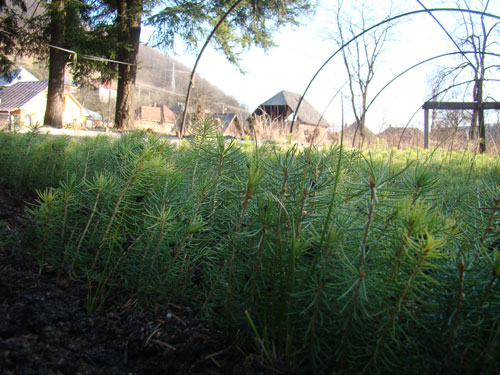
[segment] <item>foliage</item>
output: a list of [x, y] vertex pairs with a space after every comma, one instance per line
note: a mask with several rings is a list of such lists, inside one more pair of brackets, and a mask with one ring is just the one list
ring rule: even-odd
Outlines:
[[237, 332], [242, 350], [258, 350], [274, 367], [285, 358], [299, 371], [311, 373], [328, 369], [340, 373], [498, 373], [498, 347], [500, 299], [498, 277], [500, 269], [498, 214], [500, 207], [500, 165], [497, 158], [486, 155], [412, 149], [403, 152], [386, 150], [369, 153], [335, 147], [319, 149], [225, 141], [210, 121], [198, 123], [193, 141], [175, 147], [164, 140], [135, 133], [113, 141], [101, 137], [77, 141], [38, 134], [1, 134], [0, 180], [39, 189], [38, 202], [29, 209], [32, 225], [29, 241], [41, 266], [67, 273], [89, 284], [88, 310], [102, 308], [109, 293], [117, 287], [145, 304], [183, 299], [198, 305], [200, 318], [215, 320], [230, 334]]
[[[238, 51], [254, 45], [265, 49], [273, 46], [272, 34], [286, 24], [297, 25], [302, 17], [309, 15], [314, 9], [313, 3], [308, 0], [260, 0], [249, 2], [245, 1], [231, 13], [221, 26], [215, 36], [215, 47], [223, 53], [231, 63], [238, 64]], [[235, 2], [234, 0], [207, 0], [194, 3], [189, 1], [175, 1], [165, 0], [160, 2], [159, 10], [148, 16], [145, 20], [146, 25], [154, 26], [152, 38], [153, 43], [160, 48], [173, 49], [178, 38], [186, 43], [188, 49], [195, 50], [198, 46], [199, 42], [204, 40], [219, 20]]]
[[[2, 25], [0, 29], [0, 74], [10, 74], [17, 68], [11, 60], [13, 55], [26, 54], [36, 52], [40, 53], [40, 33], [40, 25], [47, 25], [47, 16], [38, 12], [38, 6], [33, 5], [28, 7], [26, 2], [22, 0], [13, 0], [8, 2], [4, 1], [0, 2], [0, 24]], [[28, 32], [26, 30], [36, 30], [38, 34], [35, 38], [35, 33]]]

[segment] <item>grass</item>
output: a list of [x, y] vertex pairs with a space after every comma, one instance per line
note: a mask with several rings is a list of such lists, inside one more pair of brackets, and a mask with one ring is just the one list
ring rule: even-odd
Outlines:
[[345, 374], [402, 372], [413, 373], [495, 373], [499, 371], [500, 298], [499, 287], [500, 259], [499, 255], [500, 167], [498, 157], [434, 150], [411, 149], [404, 151], [381, 150], [371, 153], [334, 147], [319, 149], [282, 145], [224, 142], [211, 122], [199, 123], [192, 141], [175, 146], [156, 137], [137, 134], [114, 140], [102, 137], [79, 141], [36, 134], [0, 134], [0, 177], [4, 182], [39, 190], [37, 203], [28, 209], [33, 225], [25, 238], [43, 269], [55, 269], [89, 284], [88, 311], [102, 308], [109, 293], [118, 287], [145, 304], [182, 299], [200, 307], [199, 318], [216, 321], [230, 334], [237, 332], [243, 347], [253, 346], [271, 365], [284, 358], [299, 372], [320, 372], [328, 369]]

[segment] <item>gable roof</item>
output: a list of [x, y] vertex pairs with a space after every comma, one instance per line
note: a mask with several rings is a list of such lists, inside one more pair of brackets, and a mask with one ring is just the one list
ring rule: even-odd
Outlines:
[[214, 119], [218, 119], [221, 122], [223, 131], [225, 131], [230, 125], [237, 117], [238, 116], [234, 113], [227, 113], [223, 114], [221, 113], [217, 113], [219, 114], [214, 114], [212, 115]]
[[177, 119], [177, 115], [169, 108], [165, 105], [162, 105], [162, 109], [163, 121], [166, 122], [176, 122]]
[[[283, 90], [260, 105], [253, 114], [259, 114], [275, 112], [272, 107], [286, 110], [285, 112], [279, 111], [281, 115], [285, 115], [287, 118], [290, 114], [294, 113], [300, 100], [301, 95], [291, 92]], [[314, 107], [304, 99], [303, 99], [297, 115], [297, 120], [300, 122], [314, 125], [318, 124], [323, 127], [329, 127], [328, 123]]]
[[11, 86], [8, 86], [0, 89], [0, 110], [7, 110], [12, 111], [20, 108], [28, 102], [37, 95], [47, 89], [48, 85], [48, 81], [33, 81], [29, 82], [19, 82]]
[[176, 122], [177, 118], [176, 114], [165, 105], [160, 106], [162, 107], [141, 106], [139, 114], [140, 120], [146, 121], [161, 122]]
[[[358, 137], [360, 134], [356, 121], [354, 121], [351, 125], [344, 127], [344, 135], [348, 136], [352, 136], [356, 133]], [[375, 134], [369, 129], [365, 126], [364, 130], [365, 134], [365, 138], [370, 139], [371, 139], [375, 138]]]
[[0, 76], [0, 86], [10, 86], [18, 82], [34, 81], [38, 81], [38, 79], [23, 67], [19, 67], [16, 69], [9, 74], [5, 74], [2, 76]]

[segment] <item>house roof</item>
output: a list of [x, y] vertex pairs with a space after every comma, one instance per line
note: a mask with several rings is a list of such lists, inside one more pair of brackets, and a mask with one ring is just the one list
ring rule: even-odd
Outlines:
[[162, 106], [163, 116], [163, 120], [166, 122], [176, 122], [177, 118], [177, 115], [169, 108], [165, 105]]
[[48, 85], [48, 81], [33, 81], [29, 82], [19, 82], [11, 86], [4, 87], [0, 89], [0, 110], [7, 110], [12, 111], [20, 108], [28, 102], [37, 95], [47, 89]]
[[[260, 105], [254, 113], [258, 115], [264, 113], [274, 112], [273, 108], [285, 108], [288, 110], [284, 114], [288, 116], [292, 113], [294, 113], [300, 100], [301, 95], [291, 92], [283, 90]], [[328, 122], [322, 118], [321, 114], [309, 103], [304, 98], [297, 114], [297, 120], [303, 123], [315, 125], [319, 123], [320, 126], [327, 127], [329, 126]]]
[[114, 81], [110, 80], [100, 81], [102, 80], [93, 80], [92, 82], [91, 80], [91, 85], [97, 89], [101, 88], [115, 90], [117, 89], [117, 85]]
[[225, 114], [220, 113], [218, 114], [214, 114], [211, 116], [215, 119], [217, 119], [221, 122], [223, 130], [224, 131], [227, 129], [237, 116], [235, 113], [223, 113]]
[[162, 118], [161, 113], [161, 108], [159, 107], [141, 106], [140, 111], [140, 119], [146, 121], [150, 121], [161, 122]]
[[[348, 136], [352, 136], [356, 133], [359, 136], [360, 133], [356, 122], [353, 122], [351, 125], [344, 127], [344, 135]], [[370, 139], [371, 139], [375, 138], [375, 134], [369, 129], [365, 126], [364, 130], [365, 134], [365, 138]]]
[[13, 71], [9, 74], [6, 74], [2, 76], [0, 76], [0, 86], [10, 86], [18, 82], [34, 81], [38, 81], [38, 79], [23, 67], [19, 67]]
[[160, 106], [162, 107], [140, 106], [140, 119], [144, 121], [165, 122], [176, 122], [177, 118], [176, 114], [165, 105]]

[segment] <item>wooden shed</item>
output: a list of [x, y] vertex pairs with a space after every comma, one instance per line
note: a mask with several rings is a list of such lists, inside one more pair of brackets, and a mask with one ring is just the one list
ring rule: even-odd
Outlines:
[[[249, 118], [250, 126], [261, 139], [266, 140], [276, 140], [286, 138], [290, 132], [293, 116], [297, 108], [301, 95], [284, 90], [259, 105]], [[292, 136], [295, 141], [302, 143], [314, 142], [315, 143], [327, 143], [331, 142], [328, 129], [330, 125], [312, 105], [304, 99], [300, 106], [296, 117]]]
[[230, 136], [240, 138], [244, 136], [244, 130], [243, 132], [242, 122], [237, 114], [233, 113], [221, 113], [217, 114], [213, 114], [212, 117], [221, 124], [221, 131], [224, 136]]
[[[272, 121], [291, 121], [293, 115], [301, 98], [301, 95], [291, 92], [283, 90], [260, 105], [252, 114], [258, 116], [267, 115]], [[321, 115], [307, 100], [303, 99], [295, 120], [302, 124], [326, 127], [330, 126], [325, 119], [323, 119]]]

